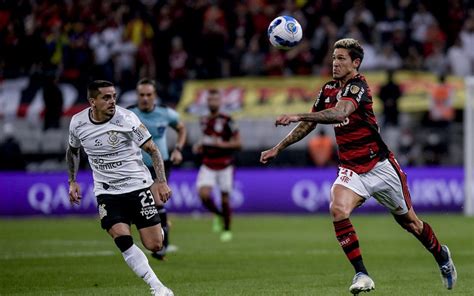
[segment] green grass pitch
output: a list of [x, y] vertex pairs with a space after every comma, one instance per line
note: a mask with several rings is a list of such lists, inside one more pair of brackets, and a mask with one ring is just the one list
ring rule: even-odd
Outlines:
[[[350, 295], [348, 290], [353, 274], [353, 270], [336, 241], [329, 216], [237, 216], [234, 221], [234, 240], [230, 243], [221, 243], [217, 234], [211, 232], [211, 218], [207, 216], [196, 218], [185, 216], [172, 216], [172, 243], [179, 246], [179, 252], [168, 255], [168, 261], [160, 262], [149, 257], [152, 266], [160, 279], [178, 295]], [[0, 220], [0, 295], [150, 295], [146, 284], [129, 270], [113, 242], [100, 227], [96, 218], [76, 219], [24, 219]], [[353, 216], [352, 221], [358, 233], [365, 263], [376, 284], [376, 290], [367, 295], [474, 295], [474, 219], [455, 215], [420, 215], [431, 224], [442, 243], [448, 244], [453, 254], [459, 276], [457, 285], [454, 290], [448, 291], [442, 286], [437, 266], [433, 258], [414, 237], [400, 228], [389, 215], [371, 216]], [[139, 239], [134, 231], [135, 243]]]

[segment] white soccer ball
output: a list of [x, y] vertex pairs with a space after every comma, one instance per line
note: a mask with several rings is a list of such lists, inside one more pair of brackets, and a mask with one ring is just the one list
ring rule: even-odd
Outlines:
[[296, 19], [290, 16], [279, 16], [272, 21], [269, 26], [267, 31], [270, 43], [275, 47], [281, 49], [288, 49], [292, 48], [298, 44], [301, 40], [303, 34], [301, 26]]

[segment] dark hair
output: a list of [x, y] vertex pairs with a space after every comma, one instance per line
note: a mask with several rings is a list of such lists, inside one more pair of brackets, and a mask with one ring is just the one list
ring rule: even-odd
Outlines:
[[96, 98], [100, 93], [99, 88], [110, 87], [115, 85], [111, 82], [104, 80], [95, 80], [89, 84], [88, 87], [88, 98]]
[[153, 79], [147, 78], [143, 78], [139, 80], [136, 86], [138, 89], [138, 86], [143, 85], [151, 85], [153, 86], [155, 91], [157, 91], [157, 87], [156, 83]]
[[339, 48], [347, 49], [350, 52], [348, 53], [352, 60], [353, 61], [358, 58], [360, 61], [359, 67], [357, 69], [359, 68], [364, 56], [364, 51], [362, 47], [359, 42], [355, 39], [351, 38], [344, 38], [346, 39], [341, 39], [334, 43], [334, 49]]
[[219, 90], [215, 88], [212, 88], [208, 90], [208, 94], [210, 95], [219, 94]]

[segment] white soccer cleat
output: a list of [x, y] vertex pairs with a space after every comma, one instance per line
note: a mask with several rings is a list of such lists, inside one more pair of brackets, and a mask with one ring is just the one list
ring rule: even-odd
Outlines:
[[352, 284], [349, 289], [349, 290], [352, 294], [356, 295], [361, 292], [368, 292], [375, 289], [375, 285], [373, 280], [367, 275], [361, 272], [357, 272], [359, 273], [356, 273], [353, 279]]
[[449, 248], [445, 245], [441, 247], [447, 252], [448, 256], [448, 262], [441, 266], [440, 267], [442, 281], [445, 287], [449, 290], [453, 288], [457, 280], [457, 274], [455, 266], [453, 262]]
[[151, 288], [151, 295], [158, 296], [174, 296], [174, 294], [171, 289], [168, 288], [164, 286], [161, 287], [157, 289]]

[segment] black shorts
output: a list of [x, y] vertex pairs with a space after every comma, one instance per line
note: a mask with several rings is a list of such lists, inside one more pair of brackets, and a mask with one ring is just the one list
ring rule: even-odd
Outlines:
[[125, 223], [129, 225], [135, 224], [138, 230], [139, 229], [156, 225], [161, 223], [152, 193], [149, 187], [143, 189], [119, 195], [103, 194], [97, 196], [98, 206], [98, 210], [101, 221], [101, 227], [108, 231], [114, 224], [121, 223]]
[[[167, 161], [164, 161], [164, 167], [166, 179], [169, 180], [170, 172], [172, 164], [173, 163], [169, 160], [165, 160]], [[157, 179], [156, 178], [156, 174], [155, 171], [153, 167], [148, 167], [149, 170], [153, 180]]]

